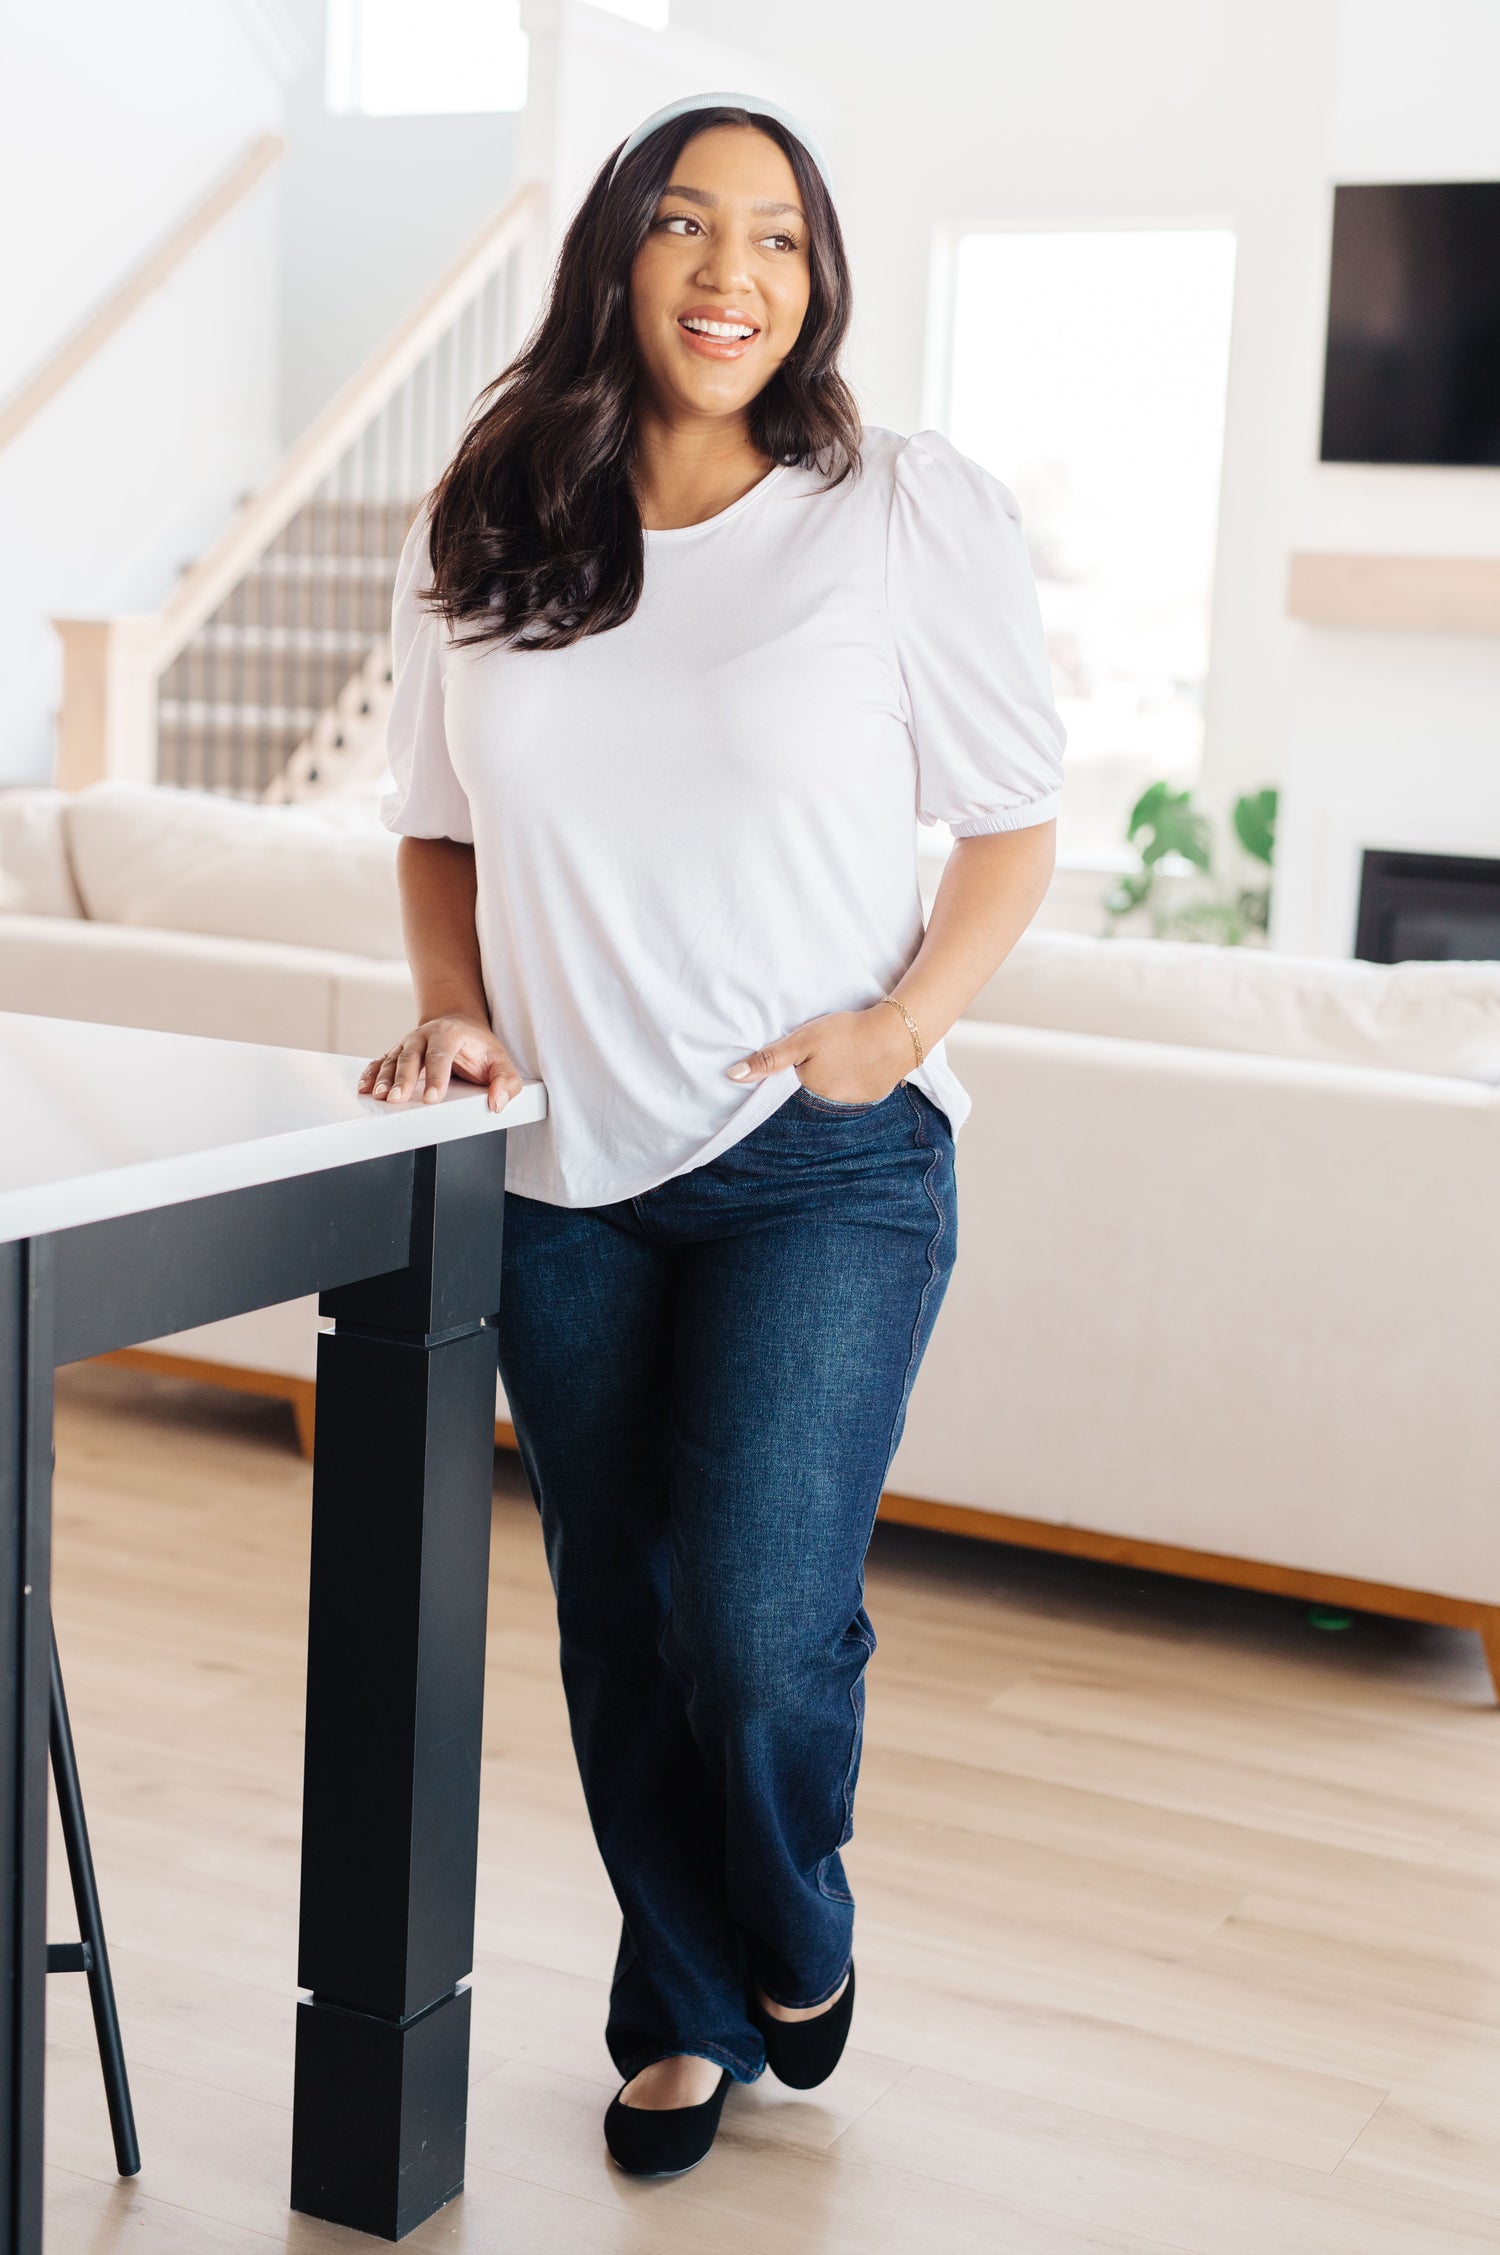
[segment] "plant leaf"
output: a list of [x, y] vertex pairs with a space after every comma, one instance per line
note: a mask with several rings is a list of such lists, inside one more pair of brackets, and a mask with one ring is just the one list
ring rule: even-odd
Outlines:
[[1127, 831], [1127, 840], [1132, 843], [1144, 832], [1148, 841], [1140, 847], [1142, 862], [1148, 869], [1173, 852], [1206, 874], [1211, 866], [1210, 830], [1207, 818], [1193, 805], [1191, 791], [1174, 792], [1164, 780], [1151, 785], [1134, 805]]
[[1253, 794], [1242, 795], [1234, 802], [1233, 824], [1241, 844], [1252, 857], [1270, 866], [1273, 862], [1279, 793], [1273, 788], [1265, 788]]

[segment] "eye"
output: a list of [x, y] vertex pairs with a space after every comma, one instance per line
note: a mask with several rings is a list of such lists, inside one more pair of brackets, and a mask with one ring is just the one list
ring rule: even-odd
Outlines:
[[[664, 230], [668, 228], [695, 228], [702, 236], [702, 223], [694, 212], [665, 212], [652, 222], [652, 230]], [[778, 228], [773, 235], [762, 235], [762, 240], [770, 244], [785, 244], [786, 250], [799, 250], [798, 241], [783, 228]]]

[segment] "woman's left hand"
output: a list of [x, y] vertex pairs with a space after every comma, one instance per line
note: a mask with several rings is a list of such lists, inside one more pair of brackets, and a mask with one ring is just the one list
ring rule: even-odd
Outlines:
[[881, 1002], [862, 1010], [830, 1013], [808, 1021], [728, 1069], [728, 1077], [745, 1084], [761, 1080], [789, 1066], [794, 1067], [803, 1086], [813, 1093], [840, 1102], [861, 1103], [881, 1101], [915, 1065], [911, 1036], [899, 1012]]

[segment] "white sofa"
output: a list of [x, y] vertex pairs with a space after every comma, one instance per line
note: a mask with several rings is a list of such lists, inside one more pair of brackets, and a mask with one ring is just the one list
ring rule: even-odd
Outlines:
[[[961, 1257], [891, 1471], [891, 1516], [1478, 1628], [1500, 1664], [1500, 964], [1375, 966], [1036, 932], [1025, 941], [949, 1039], [975, 1108], [960, 1140]], [[394, 893], [393, 845], [363, 806], [290, 812], [103, 785], [83, 794], [0, 793], [0, 1007], [371, 1054], [410, 1020]], [[316, 1313], [302, 1302], [155, 1345], [169, 1364], [289, 1393], [309, 1420]]]
[[[0, 1009], [239, 1039], [369, 1057], [409, 1024], [413, 997], [402, 953], [394, 871], [396, 840], [379, 826], [369, 802], [332, 799], [305, 810], [261, 807], [190, 793], [105, 784], [72, 794], [40, 789], [0, 790]], [[305, 1449], [312, 1445], [317, 1303], [309, 1298], [204, 1327], [128, 1352], [128, 1360], [288, 1399]]]

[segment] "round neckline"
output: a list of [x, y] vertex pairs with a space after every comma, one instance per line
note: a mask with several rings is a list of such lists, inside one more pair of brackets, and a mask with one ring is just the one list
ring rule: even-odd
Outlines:
[[666, 528], [642, 527], [643, 535], [648, 542], [674, 542], [710, 532], [737, 516], [784, 475], [789, 465], [777, 462], [753, 485], [734, 502], [710, 516], [688, 525]]

